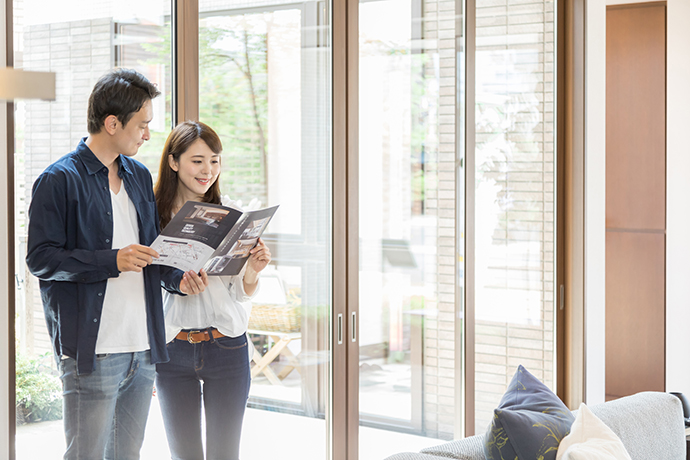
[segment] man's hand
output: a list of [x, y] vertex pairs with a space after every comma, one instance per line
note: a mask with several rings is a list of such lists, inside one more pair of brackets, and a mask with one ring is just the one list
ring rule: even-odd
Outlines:
[[120, 272], [132, 271], [137, 272], [141, 272], [143, 268], [152, 263], [152, 258], [157, 258], [160, 256], [156, 251], [149, 247], [137, 244], [132, 244], [117, 251], [117, 267]]
[[191, 295], [198, 294], [204, 291], [209, 282], [207, 273], [202, 269], [199, 274], [192, 271], [185, 272], [179, 286], [180, 292], [187, 295]]

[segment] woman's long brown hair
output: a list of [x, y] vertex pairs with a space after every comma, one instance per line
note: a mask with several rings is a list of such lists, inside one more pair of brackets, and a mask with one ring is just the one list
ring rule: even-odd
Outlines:
[[[177, 125], [169, 135], [164, 146], [160, 162], [158, 176], [154, 189], [160, 220], [161, 230], [170, 222], [175, 204], [178, 182], [177, 172], [170, 167], [168, 158], [171, 154], [175, 161], [179, 162], [180, 156], [187, 151], [192, 144], [198, 139], [202, 139], [214, 153], [220, 154], [222, 150], [221, 140], [214, 130], [204, 123], [192, 121], [186, 121]], [[217, 179], [211, 186], [202, 199], [203, 202], [221, 204], [221, 195]]]

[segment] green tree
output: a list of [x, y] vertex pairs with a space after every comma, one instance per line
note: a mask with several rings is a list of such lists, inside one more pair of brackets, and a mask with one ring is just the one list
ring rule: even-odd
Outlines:
[[29, 358], [17, 352], [16, 357], [16, 403], [17, 423], [22, 424], [43, 421], [62, 419], [62, 388], [59, 378], [51, 373], [50, 368], [41, 364], [41, 358]]
[[202, 96], [200, 100], [200, 119], [215, 128], [224, 140], [224, 166], [221, 178], [221, 189], [233, 197], [247, 201], [256, 196], [266, 203], [267, 167], [267, 129], [268, 115], [267, 62], [268, 52], [266, 31], [262, 29], [261, 21], [267, 15], [248, 15], [227, 18], [220, 24], [200, 28], [200, 89]]
[[[261, 14], [215, 17], [207, 20], [199, 26], [199, 60], [200, 120], [209, 125], [218, 133], [223, 142], [223, 166], [220, 179], [221, 190], [233, 198], [249, 202], [254, 196], [266, 204], [268, 140], [268, 95], [267, 80], [268, 36], [266, 22], [271, 20], [271, 13]], [[160, 42], [142, 45], [153, 55], [148, 63], [167, 63], [170, 59], [170, 28], [162, 28]]]

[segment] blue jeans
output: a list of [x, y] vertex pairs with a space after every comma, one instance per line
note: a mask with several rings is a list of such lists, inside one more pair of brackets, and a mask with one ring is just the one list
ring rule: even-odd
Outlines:
[[63, 459], [70, 460], [134, 460], [138, 459], [143, 440], [151, 399], [155, 368], [151, 362], [149, 350], [144, 352], [97, 355], [95, 371], [88, 374], [77, 374], [75, 358], [66, 358], [61, 361], [61, 377], [63, 385], [63, 419], [67, 448]]
[[251, 381], [246, 334], [235, 338], [223, 337], [195, 344], [175, 339], [167, 345], [170, 362], [156, 365], [156, 388], [171, 453], [174, 460], [204, 460], [201, 424], [201, 407], [203, 398], [206, 426], [206, 460], [238, 460], [242, 424]]

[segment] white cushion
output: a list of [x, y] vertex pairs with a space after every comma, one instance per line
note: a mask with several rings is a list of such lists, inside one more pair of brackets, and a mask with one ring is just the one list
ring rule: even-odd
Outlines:
[[632, 460], [619, 437], [597, 417], [593, 413], [583, 402], [580, 407], [570, 432], [559, 444], [556, 460]]

